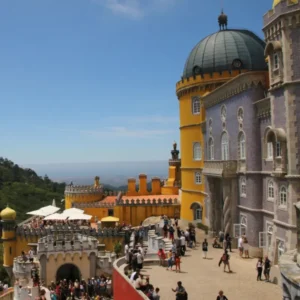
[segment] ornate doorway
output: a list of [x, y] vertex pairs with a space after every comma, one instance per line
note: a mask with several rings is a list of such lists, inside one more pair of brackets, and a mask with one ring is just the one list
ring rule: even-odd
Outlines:
[[66, 279], [67, 281], [72, 279], [73, 283], [76, 279], [79, 280], [81, 279], [81, 274], [79, 269], [76, 265], [72, 264], [64, 264], [58, 268], [56, 275], [56, 279], [57, 281]]

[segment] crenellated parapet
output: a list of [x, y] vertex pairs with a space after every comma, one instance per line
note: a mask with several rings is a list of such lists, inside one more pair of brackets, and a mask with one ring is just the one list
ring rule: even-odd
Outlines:
[[68, 194], [102, 194], [103, 192], [103, 185], [96, 186], [86, 185], [67, 185], [65, 189], [65, 195]]
[[143, 197], [135, 199], [119, 199], [121, 200], [117, 201], [117, 205], [124, 206], [140, 206], [142, 205], [149, 206], [170, 205], [177, 205], [178, 203], [178, 199], [171, 198], [167, 199], [169, 198], [148, 199], [143, 199]]
[[[73, 203], [73, 207], [76, 208], [108, 208], [112, 208], [117, 204], [113, 203], [110, 203], [102, 201], [98, 201], [100, 202], [88, 203]], [[117, 201], [117, 196], [116, 199]]]

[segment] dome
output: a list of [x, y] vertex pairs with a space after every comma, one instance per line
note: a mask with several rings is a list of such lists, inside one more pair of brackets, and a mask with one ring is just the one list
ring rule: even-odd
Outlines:
[[199, 42], [192, 50], [186, 62], [183, 73], [183, 78], [187, 78], [194, 75], [201, 74], [234, 70], [235, 69], [241, 69], [255, 71], [267, 70], [267, 65], [265, 61], [264, 53], [265, 43], [260, 38], [250, 31], [246, 30], [234, 30], [221, 30], [220, 31], [208, 36]]
[[6, 208], [1, 211], [0, 216], [2, 220], [15, 220], [16, 216], [16, 211], [15, 211], [7, 206]]

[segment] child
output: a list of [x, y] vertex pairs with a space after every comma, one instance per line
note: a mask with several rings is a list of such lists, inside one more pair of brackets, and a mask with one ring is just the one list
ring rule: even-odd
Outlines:
[[179, 256], [177, 254], [175, 257], [175, 258], [176, 273], [179, 272], [180, 273], [181, 272], [180, 267], [180, 265], [181, 261]]

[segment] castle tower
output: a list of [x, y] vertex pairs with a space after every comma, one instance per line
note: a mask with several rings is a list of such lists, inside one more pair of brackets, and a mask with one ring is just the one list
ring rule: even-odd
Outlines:
[[103, 187], [100, 183], [100, 177], [96, 176], [94, 180], [94, 184], [92, 185], [87, 185], [83, 186], [79, 185], [75, 185], [71, 184], [66, 186], [65, 191], [65, 209], [71, 208], [74, 202], [75, 203], [89, 203], [96, 202], [102, 200], [103, 196]]
[[7, 206], [4, 210], [2, 210], [0, 214], [2, 225], [2, 237], [1, 239], [3, 243], [3, 265], [5, 268], [10, 277], [11, 279], [13, 274], [12, 272], [14, 259], [16, 255], [16, 239], [15, 228], [16, 224], [15, 222], [16, 216], [16, 212], [12, 209]]

